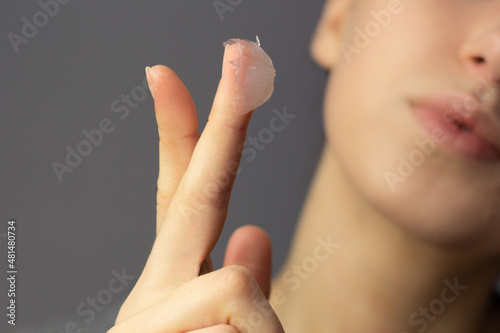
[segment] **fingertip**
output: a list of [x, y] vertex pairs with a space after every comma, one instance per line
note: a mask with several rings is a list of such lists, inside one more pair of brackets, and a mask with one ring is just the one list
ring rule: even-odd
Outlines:
[[221, 85], [220, 85], [222, 96], [218, 103], [218, 108], [222, 109], [227, 108], [240, 113], [246, 113], [251, 111], [265, 103], [273, 93], [274, 87], [274, 80], [276, 73], [272, 62], [270, 58], [259, 44], [247, 40], [237, 39], [231, 39], [224, 43], [225, 48], [224, 53], [222, 76]]
[[158, 91], [158, 87], [163, 81], [167, 80], [180, 80], [174, 71], [168, 67], [163, 65], [157, 65], [150, 67], [146, 66], [145, 70], [148, 83], [152, 95], [155, 100]]
[[148, 72], [155, 77], [164, 76], [169, 76], [174, 75], [172, 76], [178, 77], [177, 75], [171, 68], [164, 65], [162, 65], [158, 64], [147, 68], [149, 68]]
[[161, 129], [166, 128], [175, 132], [179, 131], [183, 132], [186, 128], [189, 133], [195, 131], [197, 134], [197, 119], [196, 108], [192, 97], [187, 88], [175, 72], [169, 67], [162, 65], [157, 65], [150, 67], [146, 67], [147, 78], [155, 103], [155, 111], [158, 125]]

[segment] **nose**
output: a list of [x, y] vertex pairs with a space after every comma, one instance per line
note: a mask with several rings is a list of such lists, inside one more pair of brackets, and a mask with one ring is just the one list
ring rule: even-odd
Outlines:
[[461, 57], [469, 71], [476, 76], [480, 76], [493, 86], [500, 86], [500, 25], [498, 25], [493, 29], [491, 29], [478, 36], [472, 38], [464, 43], [461, 53]]

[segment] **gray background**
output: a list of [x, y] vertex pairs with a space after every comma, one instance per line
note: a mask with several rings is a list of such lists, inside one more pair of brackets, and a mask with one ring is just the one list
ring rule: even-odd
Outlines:
[[[174, 0], [162, 1], [71, 1], [60, 8], [27, 44], [21, 44], [16, 55], [6, 35], [11, 32], [21, 35], [24, 16], [33, 23], [33, 15], [42, 10], [37, 1], [3, 0], [0, 4], [0, 67], [0, 142], [1, 162], [0, 233], [6, 233], [6, 221], [11, 218], [17, 219], [18, 234], [17, 329], [21, 332], [64, 332], [65, 318], [75, 318], [83, 331], [104, 332], [112, 321], [116, 309], [130, 290], [130, 286], [120, 294], [88, 325], [75, 312], [77, 306], [106, 287], [114, 269], [139, 276], [154, 241], [158, 141], [152, 99], [149, 95], [123, 121], [110, 109], [113, 101], [142, 83], [145, 65], [166, 64], [179, 75], [190, 91], [198, 108], [201, 132], [205, 124], [220, 76], [224, 41], [234, 37], [254, 40], [258, 34], [263, 47], [273, 60], [277, 73], [274, 96], [255, 112], [248, 133], [252, 135], [269, 126], [273, 107], [298, 116], [262, 150], [252, 162], [242, 162], [243, 172], [237, 177], [227, 221], [220, 240], [212, 255], [216, 267], [220, 267], [228, 237], [238, 226], [255, 223], [270, 232], [274, 248], [274, 274], [278, 270], [286, 255], [301, 205], [320, 153], [323, 136], [321, 121], [321, 106], [326, 73], [315, 65], [309, 55], [310, 39], [324, 1], [244, 0], [221, 20], [211, 1]], [[96, 128], [103, 117], [111, 119], [116, 128], [71, 172], [63, 175], [63, 182], [59, 182], [51, 166], [53, 161], [64, 162], [67, 144], [74, 148], [83, 139], [82, 130]], [[0, 269], [6, 271], [6, 239], [1, 239]], [[6, 307], [6, 283], [1, 280], [1, 309]], [[5, 322], [5, 313], [2, 309], [0, 332], [14, 331]], [[41, 325], [53, 322], [51, 327]]]

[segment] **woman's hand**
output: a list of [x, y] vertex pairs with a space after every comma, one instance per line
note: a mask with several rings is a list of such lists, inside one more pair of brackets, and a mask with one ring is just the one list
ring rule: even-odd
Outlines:
[[220, 236], [228, 210], [228, 204], [245, 140], [247, 128], [253, 109], [266, 101], [272, 92], [274, 69], [270, 60], [260, 47], [248, 41], [231, 40], [225, 50], [224, 69], [207, 125], [199, 137], [195, 105], [187, 89], [173, 71], [163, 66], [156, 66], [148, 70], [148, 80], [155, 102], [155, 108], [160, 140], [159, 148], [160, 160], [157, 200], [157, 237], [145, 267], [136, 285], [120, 310], [115, 325], [108, 333], [164, 332], [283, 332], [283, 328], [267, 300], [270, 290], [271, 268], [271, 242], [266, 233], [258, 227], [248, 226], [238, 229], [230, 238], [222, 270], [213, 271], [209, 255]]

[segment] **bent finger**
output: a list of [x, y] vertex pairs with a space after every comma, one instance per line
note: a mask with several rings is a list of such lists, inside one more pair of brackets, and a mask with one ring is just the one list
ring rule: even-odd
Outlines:
[[203, 275], [180, 286], [156, 303], [112, 328], [108, 333], [146, 332], [151, 333], [176, 332], [186, 332], [218, 325], [231, 325], [241, 332], [255, 333], [259, 332], [278, 333], [284, 333], [283, 328], [277, 316], [265, 297], [250, 271], [242, 266], [229, 266], [219, 270]]

